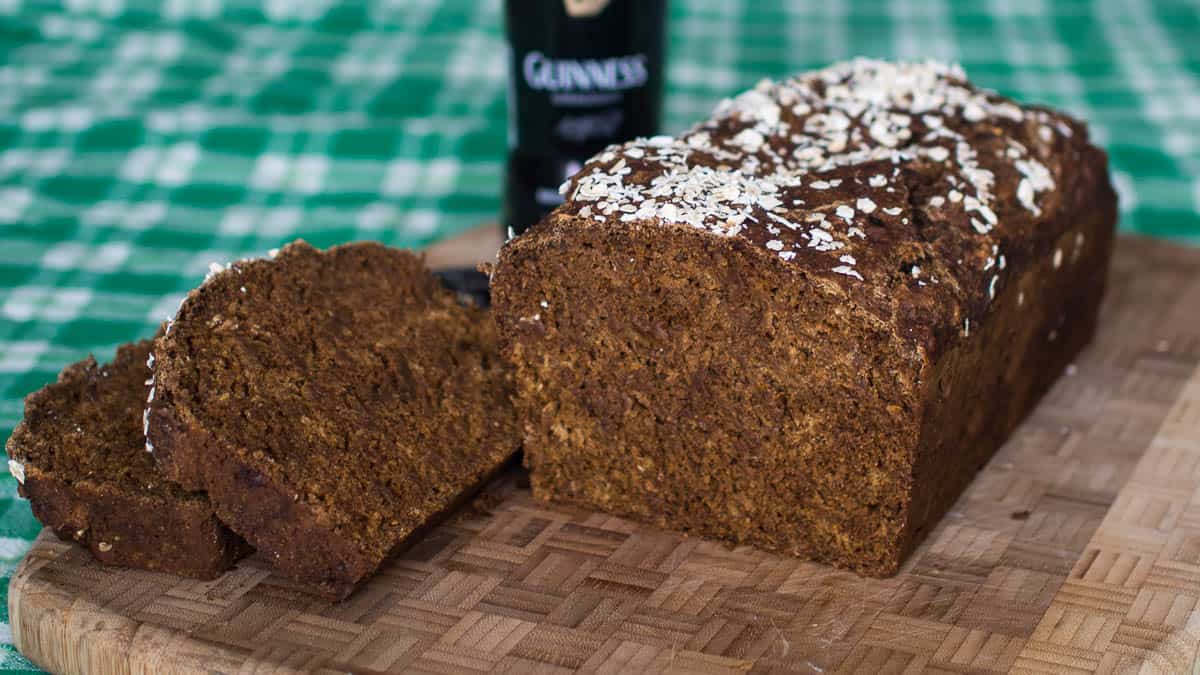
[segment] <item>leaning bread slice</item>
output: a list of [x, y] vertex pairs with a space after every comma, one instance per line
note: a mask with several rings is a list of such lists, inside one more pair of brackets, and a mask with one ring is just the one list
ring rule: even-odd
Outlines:
[[154, 388], [148, 410], [148, 438], [161, 468], [184, 488], [207, 491], [221, 519], [274, 562], [279, 571], [330, 599], [343, 598], [393, 554], [476, 490], [505, 464], [517, 447], [507, 379], [498, 362], [495, 329], [487, 313], [459, 303], [411, 254], [366, 242], [319, 250], [297, 241], [268, 260], [241, 261], [219, 270], [186, 298], [173, 322], [155, 345]]
[[19, 480], [19, 493], [30, 500], [34, 516], [64, 539], [79, 541], [104, 563], [148, 569], [207, 579], [217, 576], [249, 551], [247, 544], [216, 520], [210, 502], [201, 494], [186, 492], [162, 478], [144, 444], [143, 411], [150, 371], [146, 364], [152, 344], [149, 340], [121, 346], [113, 363], [100, 367], [92, 357], [67, 367], [56, 381], [26, 398], [24, 420], [17, 426], [7, 444], [10, 472]]

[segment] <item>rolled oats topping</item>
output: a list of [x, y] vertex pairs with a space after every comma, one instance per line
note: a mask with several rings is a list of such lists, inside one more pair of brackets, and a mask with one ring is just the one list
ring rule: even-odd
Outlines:
[[[717, 106], [713, 116], [675, 138], [660, 136], [613, 146], [593, 158], [561, 188], [566, 200], [561, 212], [600, 222], [646, 222], [695, 228], [717, 236], [744, 238], [786, 261], [861, 281], [885, 273], [878, 250], [923, 226], [928, 231], [951, 231], [971, 259], [995, 259], [994, 247], [1002, 244], [1006, 215], [1023, 208], [1025, 222], [1044, 218], [1043, 195], [1056, 189], [1056, 169], [1046, 163], [1053, 147], [1074, 132], [1064, 118], [1036, 108], [1023, 108], [997, 94], [971, 85], [960, 67], [936, 62], [896, 63], [859, 59], [777, 82], [768, 80]], [[972, 280], [988, 296], [1003, 282], [980, 269]], [[926, 288], [913, 274], [911, 288]]]

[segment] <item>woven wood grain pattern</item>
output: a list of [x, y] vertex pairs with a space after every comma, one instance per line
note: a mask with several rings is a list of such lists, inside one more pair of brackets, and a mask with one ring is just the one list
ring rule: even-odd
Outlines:
[[1192, 669], [1200, 642], [1200, 283], [1200, 252], [1128, 238], [1120, 242], [1097, 340], [1014, 435], [895, 578], [875, 581], [813, 564], [639, 526], [626, 520], [534, 502], [514, 471], [344, 602], [331, 604], [306, 596], [255, 556], [217, 581], [202, 583], [160, 574], [103, 568], [83, 551], [44, 532], [12, 580], [9, 599], [15, 642], [36, 663], [63, 672], [441, 672], [835, 672], [1186, 672]]

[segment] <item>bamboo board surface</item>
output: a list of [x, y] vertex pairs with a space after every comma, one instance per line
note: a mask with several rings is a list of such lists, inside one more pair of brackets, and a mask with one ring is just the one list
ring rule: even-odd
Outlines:
[[[517, 469], [497, 481], [474, 504], [434, 531], [350, 598], [333, 605], [304, 594], [255, 556], [213, 583], [100, 566], [82, 549], [43, 532], [11, 581], [9, 602], [14, 641], [34, 662], [57, 672], [227, 673], [344, 672], [767, 672], [1191, 672], [1200, 643], [1200, 251], [1125, 238], [1119, 243], [1098, 337], [1008, 442], [894, 579], [866, 579], [827, 567], [648, 528], [619, 518], [547, 505], [532, 500]], [[494, 230], [432, 255], [430, 263], [458, 264], [487, 257], [496, 246]]]

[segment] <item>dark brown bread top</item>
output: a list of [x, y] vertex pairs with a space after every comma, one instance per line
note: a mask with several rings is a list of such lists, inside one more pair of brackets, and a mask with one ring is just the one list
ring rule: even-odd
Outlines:
[[55, 382], [28, 396], [25, 403], [25, 418], [15, 429], [7, 444], [10, 471], [21, 483], [38, 475], [51, 476], [72, 485], [90, 484], [114, 491], [204, 502], [204, 496], [185, 492], [159, 475], [152, 457], [144, 452], [143, 415], [150, 371], [146, 365], [153, 342], [147, 340], [120, 346], [112, 363], [101, 366], [91, 356], [64, 369]]
[[154, 382], [148, 417], [151, 448], [170, 476], [188, 487], [207, 490], [222, 520], [275, 562], [281, 571], [334, 597], [343, 596], [402, 542], [502, 465], [518, 447], [506, 373], [500, 368], [494, 323], [481, 309], [463, 305], [426, 270], [417, 255], [371, 243], [347, 244], [321, 252], [299, 241], [282, 249], [270, 260], [243, 261], [216, 267], [206, 282], [189, 295], [155, 347]]
[[[960, 68], [933, 63], [907, 64], [857, 60], [778, 82], [767, 81], [719, 106], [713, 116], [676, 138], [658, 137], [617, 145], [591, 159], [562, 189], [567, 202], [543, 224], [542, 231], [598, 223], [692, 228], [758, 248], [777, 263], [786, 263], [826, 292], [838, 294], [896, 327], [899, 335], [919, 350], [933, 353], [957, 334], [968, 335], [991, 311], [990, 304], [1017, 270], [1045, 254], [1073, 223], [1071, 215], [1094, 201], [1095, 172], [1105, 172], [1105, 154], [1090, 144], [1083, 123], [1039, 107], [1025, 107], [969, 84]], [[1073, 249], [1053, 251], [1054, 259], [1076, 255], [1083, 244], [1077, 237]]]

